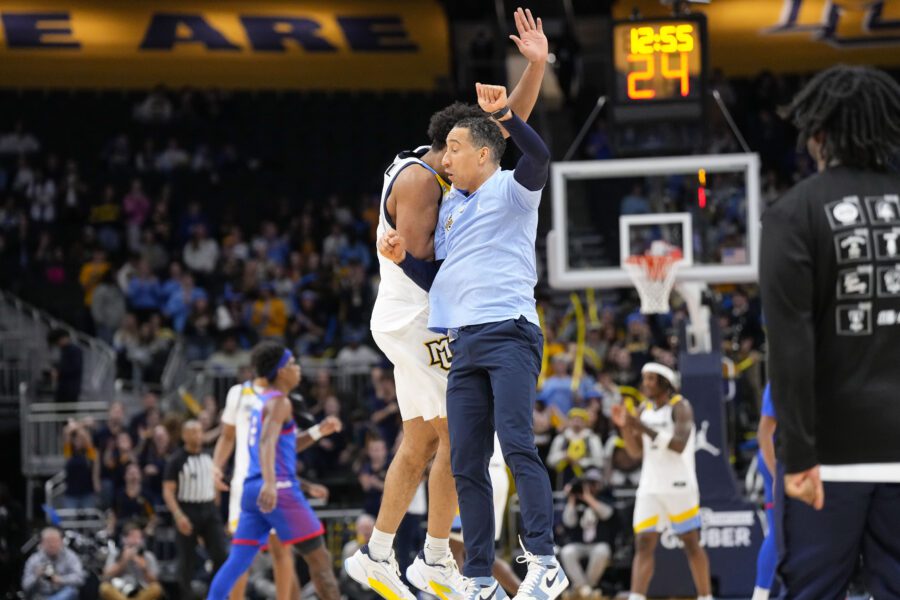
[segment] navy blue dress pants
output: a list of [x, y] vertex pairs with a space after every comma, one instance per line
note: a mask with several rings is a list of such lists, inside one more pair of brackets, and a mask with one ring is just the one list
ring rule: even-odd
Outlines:
[[493, 451], [493, 436], [496, 429], [504, 458], [514, 477], [520, 502], [525, 548], [535, 555], [553, 555], [553, 507], [551, 487], [547, 471], [539, 456], [534, 442], [533, 413], [543, 348], [543, 337], [538, 327], [521, 317], [517, 319], [460, 328], [451, 337], [450, 347], [453, 355], [447, 390], [448, 419], [451, 447], [451, 464], [458, 494], [463, 533], [467, 557], [463, 572], [468, 577], [490, 577], [494, 556], [494, 517], [492, 488], [488, 472], [489, 461]]

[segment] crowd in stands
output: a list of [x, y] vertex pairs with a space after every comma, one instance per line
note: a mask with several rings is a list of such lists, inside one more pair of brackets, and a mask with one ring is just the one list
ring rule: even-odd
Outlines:
[[[342, 163], [322, 154], [338, 155], [340, 132], [319, 136], [320, 123], [302, 121], [297, 131], [314, 131], [315, 147], [305, 147], [283, 126], [299, 120], [281, 96], [258, 100], [276, 114], [284, 112], [287, 123], [270, 122], [224, 93], [156, 90], [133, 103], [111, 96], [99, 99], [90, 111], [106, 110], [122, 119], [98, 119], [99, 127], [75, 144], [80, 125], [56, 122], [53, 112], [69, 99], [50, 95], [16, 107], [18, 115], [40, 117], [12, 122], [0, 129], [0, 283], [113, 345], [120, 358], [120, 375], [129, 381], [158, 383], [173, 343], [182, 340], [188, 361], [204, 362], [212, 357], [233, 363], [232, 355], [262, 339], [281, 339], [300, 355], [336, 357], [343, 347], [365, 341], [374, 293], [374, 232], [378, 217], [378, 184], [382, 163], [398, 150], [383, 136], [359, 146], [378, 149], [358, 156], [358, 168], [371, 176], [348, 178], [337, 169]], [[397, 125], [394, 145], [420, 143], [434, 99], [426, 97], [411, 114], [421, 113], [421, 128]], [[344, 362], [366, 367], [378, 362], [371, 352], [353, 347], [343, 354]], [[323, 166], [335, 181], [329, 192], [316, 196], [321, 187], [300, 178], [314, 174], [321, 183]], [[294, 96], [298, 108], [319, 106], [330, 99]], [[334, 114], [345, 114], [354, 105], [341, 98], [332, 101]], [[395, 113], [415, 104], [406, 99], [392, 107]], [[252, 119], [254, 127], [236, 127]]]

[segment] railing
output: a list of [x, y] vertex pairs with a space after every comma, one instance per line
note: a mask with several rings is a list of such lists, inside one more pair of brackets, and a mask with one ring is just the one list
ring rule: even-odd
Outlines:
[[[177, 360], [170, 361], [171, 369], [167, 364], [167, 371], [164, 377], [164, 400], [170, 406], [174, 406], [187, 394], [199, 402], [204, 396], [213, 395], [220, 406], [224, 404], [228, 389], [238, 382], [239, 373], [234, 369], [210, 368], [203, 362], [181, 363], [181, 366], [173, 366]], [[338, 395], [354, 401], [363, 398], [370, 385], [371, 378], [370, 369], [350, 369], [339, 367], [330, 359], [301, 358], [301, 367], [306, 380], [313, 380], [322, 369], [328, 372], [333, 386]]]
[[[45, 505], [52, 511], [56, 518], [56, 524], [64, 530], [74, 530], [80, 533], [89, 533], [94, 532], [105, 527], [107, 523], [105, 513], [97, 508], [75, 508], [56, 507], [56, 500], [64, 494], [66, 489], [65, 476], [65, 471], [59, 471], [44, 484], [45, 500]], [[53, 521], [48, 513], [47, 520]]]
[[47, 334], [53, 329], [65, 329], [73, 341], [83, 352], [83, 369], [82, 392], [90, 398], [108, 398], [114, 393], [116, 360], [115, 352], [106, 342], [86, 335], [6, 291], [0, 290], [0, 322], [10, 342], [18, 339], [19, 343], [10, 344], [3, 340], [3, 358], [27, 360], [26, 365], [32, 371], [29, 383], [36, 381], [41, 371], [50, 365], [50, 351], [46, 344]]
[[356, 534], [356, 519], [365, 512], [361, 509], [323, 509], [315, 511], [318, 518], [322, 521], [326, 528], [325, 543], [331, 554], [335, 567], [340, 567], [342, 563], [342, 551], [345, 543]]
[[24, 383], [20, 384], [19, 405], [21, 442], [21, 464], [22, 472], [26, 479], [28, 515], [31, 519], [33, 508], [33, 493], [38, 481], [46, 477], [51, 477], [63, 469], [64, 465], [62, 431], [70, 419], [82, 419], [89, 418], [99, 422], [105, 418], [108, 408], [108, 402], [104, 401], [69, 403], [39, 402], [30, 395], [28, 385]]
[[303, 358], [300, 362], [306, 380], [313, 380], [321, 370], [328, 372], [335, 390], [338, 394], [348, 398], [359, 399], [363, 398], [371, 383], [371, 368], [361, 368], [349, 369], [338, 366], [333, 359], [325, 359]]
[[193, 375], [185, 358], [184, 345], [180, 340], [175, 343], [170, 351], [161, 379], [162, 393], [167, 396], [175, 392], [181, 387], [189, 382]]
[[14, 427], [19, 415], [20, 395], [20, 389], [22, 385], [30, 386], [34, 384], [32, 380], [32, 371], [28, 367], [28, 359], [21, 360], [8, 357], [9, 351], [22, 344], [23, 340], [14, 339], [12, 335], [6, 334], [0, 334], [0, 353], [2, 357], [0, 361], [0, 429], [5, 430]]
[[65, 469], [57, 473], [45, 482], [44, 489], [45, 504], [53, 508], [56, 508], [56, 500], [65, 494], [66, 488], [66, 478]]

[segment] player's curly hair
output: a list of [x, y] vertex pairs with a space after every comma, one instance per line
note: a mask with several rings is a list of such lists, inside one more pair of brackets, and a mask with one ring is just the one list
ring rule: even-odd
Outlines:
[[256, 345], [252, 351], [251, 356], [251, 362], [258, 377], [268, 377], [277, 366], [284, 354], [285, 348], [282, 344], [270, 341], [264, 341]]
[[798, 148], [803, 149], [808, 139], [824, 132], [823, 157], [827, 163], [836, 161], [844, 165], [866, 169], [883, 170], [899, 157], [900, 149], [900, 84], [885, 72], [870, 67], [837, 65], [819, 73], [797, 94], [789, 105], [780, 110], [781, 116], [793, 123], [799, 131]]
[[457, 101], [433, 114], [430, 120], [427, 132], [428, 137], [431, 142], [431, 146], [434, 151], [443, 151], [446, 146], [446, 139], [448, 134], [458, 122], [464, 119], [474, 117], [483, 117], [485, 113], [478, 106]]
[[492, 120], [482, 114], [482, 116], [465, 118], [457, 123], [456, 127], [468, 129], [473, 143], [476, 148], [487, 147], [490, 149], [492, 158], [495, 163], [499, 163], [502, 157], [506, 147], [506, 140], [503, 136], [500, 127]]

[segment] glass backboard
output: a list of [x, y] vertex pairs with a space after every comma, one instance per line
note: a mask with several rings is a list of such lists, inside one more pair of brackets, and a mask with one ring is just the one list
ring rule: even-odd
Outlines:
[[757, 280], [760, 206], [759, 201], [759, 163], [756, 154], [730, 154], [555, 163], [552, 167], [553, 187], [553, 226], [548, 238], [548, 270], [551, 287], [563, 289], [631, 287], [631, 281], [621, 266], [624, 256], [643, 253], [654, 240], [662, 240], [682, 248], [686, 261], [678, 270], [677, 282], [696, 281], [710, 284], [753, 282]]

